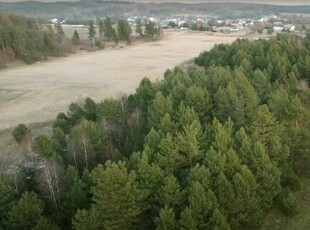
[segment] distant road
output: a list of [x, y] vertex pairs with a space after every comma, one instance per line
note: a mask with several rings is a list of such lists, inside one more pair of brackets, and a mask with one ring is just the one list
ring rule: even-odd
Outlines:
[[166, 31], [164, 40], [152, 43], [144, 43], [122, 48], [85, 53], [76, 54], [68, 57], [35, 64], [29, 66], [25, 65], [14, 68], [10, 68], [0, 71], [0, 129], [7, 128], [15, 126], [19, 123], [28, 123], [48, 121], [55, 118], [58, 112], [67, 111], [68, 105], [72, 102], [82, 101], [85, 97], [89, 96], [99, 101], [107, 97], [119, 97], [124, 94], [129, 94], [134, 92], [143, 77], [148, 77], [152, 80], [161, 79], [166, 69], [174, 67], [196, 56], [204, 50], [209, 50], [215, 43], [230, 42], [235, 40], [237, 36], [217, 34], [219, 35], [208, 36], [207, 33], [183, 31], [169, 32]]

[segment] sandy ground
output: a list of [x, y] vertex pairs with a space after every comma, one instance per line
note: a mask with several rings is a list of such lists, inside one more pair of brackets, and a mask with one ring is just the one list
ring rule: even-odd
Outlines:
[[67, 111], [68, 105], [72, 102], [82, 101], [85, 97], [89, 96], [98, 101], [108, 97], [120, 97], [121, 95], [133, 93], [143, 77], [147, 77], [154, 81], [161, 78], [165, 70], [180, 64], [189, 59], [198, 55], [201, 51], [210, 49], [215, 43], [232, 42], [239, 36], [236, 34], [232, 35], [210, 34], [198, 32], [180, 31], [166, 31], [165, 35], [163, 39], [159, 41], [151, 43], [144, 43], [117, 49], [99, 51], [88, 53], [81, 53], [50, 61], [38, 63], [28, 66], [24, 65], [14, 68], [10, 68], [0, 71], [0, 129], [4, 129], [13, 127], [20, 123], [29, 124], [35, 122], [42, 122], [54, 119], [59, 112]]

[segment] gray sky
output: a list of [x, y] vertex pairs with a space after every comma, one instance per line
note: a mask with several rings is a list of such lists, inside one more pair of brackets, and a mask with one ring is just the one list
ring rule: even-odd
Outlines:
[[[182, 2], [186, 3], [193, 2], [197, 3], [198, 2], [206, 2], [204, 3], [211, 2], [233, 2], [252, 3], [270, 4], [277, 5], [310, 5], [310, 0], [191, 0], [162, 0], [158, 1], [154, 0], [132, 0], [130, 1], [141, 2]], [[80, 1], [78, 0], [41, 0], [41, 2], [51, 2], [62, 1], [71, 2]], [[18, 2], [25, 1], [27, 0], [0, 0], [0, 2]], [[125, 1], [129, 1], [127, 0], [122, 0]]]

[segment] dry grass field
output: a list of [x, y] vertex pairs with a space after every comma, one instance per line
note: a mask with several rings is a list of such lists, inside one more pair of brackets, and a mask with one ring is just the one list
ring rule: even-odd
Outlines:
[[181, 64], [185, 61], [198, 55], [201, 51], [209, 49], [216, 43], [231, 42], [241, 35], [239, 34], [233, 34], [227, 35], [185, 31], [166, 31], [164, 38], [156, 42], [148, 42], [125, 47], [92, 52], [82, 52], [66, 57], [52, 60], [31, 65], [21, 65], [17, 67], [4, 69], [0, 71], [0, 129], [4, 129], [16, 126], [19, 122], [29, 124], [35, 122], [42, 122], [54, 119], [59, 112], [66, 111], [70, 103], [80, 101], [86, 97], [89, 96], [99, 101], [106, 97], [119, 97], [124, 94], [129, 94], [133, 92], [143, 77], [147, 77], [154, 81], [161, 78], [165, 70]]

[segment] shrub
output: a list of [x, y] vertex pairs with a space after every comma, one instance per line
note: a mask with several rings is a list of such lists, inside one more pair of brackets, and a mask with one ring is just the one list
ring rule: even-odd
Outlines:
[[282, 211], [287, 215], [289, 216], [293, 216], [297, 214], [299, 210], [299, 205], [297, 200], [293, 193], [289, 190], [284, 190], [281, 195], [281, 197], [280, 199]]
[[29, 130], [28, 129], [26, 126], [27, 125], [21, 124], [20, 124], [16, 126], [13, 130], [12, 134], [15, 140], [16, 140], [19, 144], [22, 140], [26, 135]]
[[100, 40], [96, 40], [95, 45], [97, 47], [101, 49], [104, 49], [105, 47], [104, 43]]

